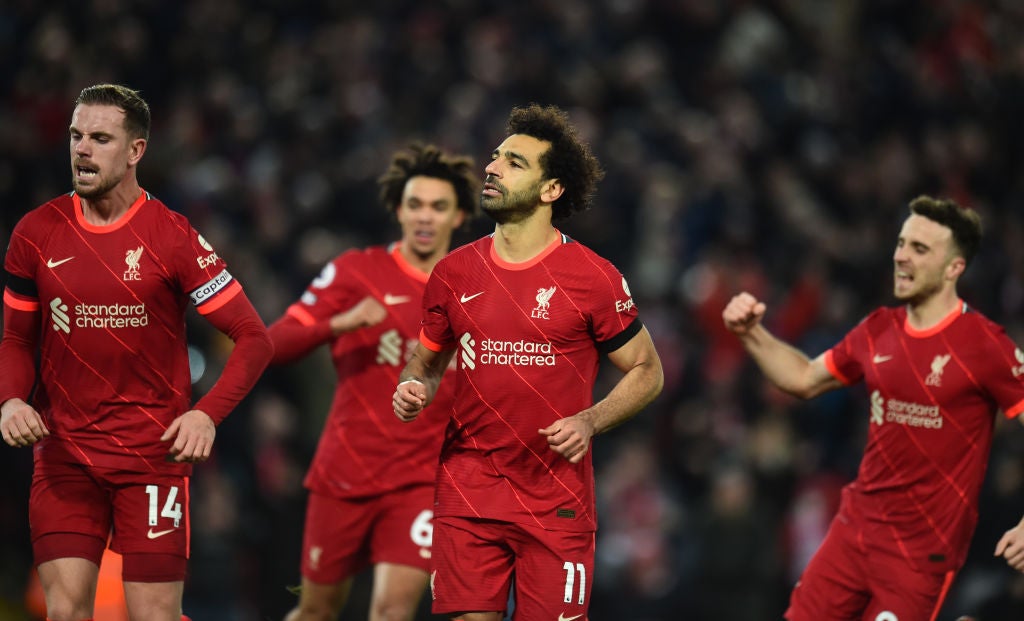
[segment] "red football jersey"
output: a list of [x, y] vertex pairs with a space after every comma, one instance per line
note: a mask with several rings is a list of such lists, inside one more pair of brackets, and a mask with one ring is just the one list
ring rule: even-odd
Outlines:
[[398, 242], [388, 247], [371, 247], [364, 250], [350, 250], [329, 263], [286, 314], [311, 328], [350, 308], [369, 295], [386, 307], [387, 316], [381, 323], [341, 335], [331, 341], [331, 353], [338, 380], [331, 409], [305, 482], [308, 488], [324, 494], [350, 498], [370, 496], [414, 484], [433, 484], [453, 389], [445, 381], [433, 403], [413, 423], [405, 424], [395, 416], [390, 400], [400, 372], [416, 344], [422, 318], [421, 305], [427, 274], [410, 265], [401, 254]]
[[[39, 383], [33, 402], [52, 434], [35, 445], [35, 460], [68, 461], [123, 471], [189, 473], [190, 465], [166, 460], [171, 443], [159, 440], [173, 419], [190, 409], [191, 389], [184, 316], [190, 298], [201, 314], [213, 312], [242, 290], [214, 250], [184, 218], [144, 191], [123, 217], [109, 227], [86, 223], [78, 195], [63, 195], [31, 211], [15, 226], [5, 260], [5, 270], [35, 291], [5, 290], [5, 303], [19, 311], [41, 312]], [[8, 393], [4, 378], [0, 378], [0, 392]]]
[[963, 304], [933, 329], [918, 331], [909, 326], [905, 307], [877, 309], [824, 356], [829, 371], [845, 385], [864, 380], [871, 399], [867, 442], [857, 478], [845, 489], [841, 514], [864, 526], [868, 542], [904, 556], [911, 564], [924, 570], [944, 571], [962, 566], [977, 520], [979, 491], [986, 471], [996, 412], [1000, 407], [1008, 418], [1024, 412], [1024, 355], [998, 325]]
[[476, 517], [537, 525], [550, 530], [589, 531], [596, 529], [593, 470], [590, 454], [577, 465], [552, 451], [538, 430], [591, 406], [600, 353], [618, 349], [642, 328], [624, 278], [612, 264], [584, 246], [563, 235], [536, 258], [523, 264], [507, 264], [495, 254], [490, 236], [453, 251], [436, 266], [427, 285], [424, 301], [424, 326], [420, 341], [435, 352], [457, 348], [455, 381], [455, 396], [439, 469], [435, 515]]

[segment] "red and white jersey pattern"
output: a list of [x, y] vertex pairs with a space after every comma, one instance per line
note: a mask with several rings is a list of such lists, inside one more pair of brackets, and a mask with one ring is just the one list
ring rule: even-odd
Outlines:
[[454, 388], [444, 381], [433, 403], [412, 423], [403, 423], [394, 414], [390, 399], [400, 373], [416, 345], [422, 317], [421, 304], [428, 275], [409, 264], [401, 254], [398, 242], [387, 248], [382, 246], [348, 251], [327, 264], [300, 299], [286, 313], [308, 327], [327, 320], [333, 315], [348, 310], [369, 295], [379, 301], [388, 311], [382, 323], [343, 334], [330, 342], [331, 354], [338, 379], [331, 409], [305, 482], [308, 489], [341, 498], [365, 497], [416, 484], [433, 484]]
[[590, 531], [596, 528], [593, 470], [590, 454], [576, 465], [551, 450], [538, 430], [591, 406], [600, 353], [614, 352], [642, 328], [625, 279], [612, 264], [584, 246], [560, 234], [559, 239], [528, 263], [510, 264], [496, 256], [491, 236], [454, 250], [434, 268], [425, 293], [422, 344], [435, 351], [456, 349], [455, 397], [438, 471], [436, 515], [472, 517], [509, 521], [565, 531]]
[[841, 513], [860, 524], [870, 533], [868, 540], [906, 558], [914, 566], [927, 571], [945, 571], [962, 566], [977, 520], [979, 491], [986, 471], [996, 412], [1000, 407], [1008, 418], [1024, 412], [1024, 354], [995, 323], [961, 302], [959, 308], [930, 330], [918, 331], [909, 326], [905, 307], [877, 309], [824, 355], [828, 370], [845, 385], [864, 380], [871, 400], [867, 442], [857, 479], [845, 489]]
[[242, 291], [219, 256], [185, 219], [143, 191], [127, 213], [111, 226], [95, 226], [85, 220], [78, 195], [63, 195], [31, 211], [15, 227], [5, 259], [5, 269], [12, 277], [4, 293], [4, 304], [18, 311], [41, 313], [39, 385], [32, 403], [43, 416], [52, 434], [35, 445], [35, 459], [72, 462], [133, 472], [188, 472], [191, 466], [167, 461], [170, 444], [159, 439], [174, 418], [187, 411], [192, 397], [184, 318], [189, 298], [201, 314], [211, 313]]

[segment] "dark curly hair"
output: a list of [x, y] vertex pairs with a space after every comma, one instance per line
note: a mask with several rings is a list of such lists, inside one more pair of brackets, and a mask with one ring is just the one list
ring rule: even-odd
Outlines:
[[915, 198], [909, 204], [909, 208], [912, 213], [929, 219], [950, 229], [955, 246], [968, 265], [978, 251], [981, 243], [982, 227], [980, 215], [973, 209], [962, 207], [953, 200], [936, 198], [929, 196], [923, 195]]
[[558, 179], [565, 188], [563, 193], [552, 205], [552, 220], [561, 220], [589, 208], [596, 190], [597, 183], [603, 178], [604, 172], [589, 146], [578, 137], [575, 127], [570, 124], [567, 113], [555, 106], [543, 106], [533, 103], [525, 107], [514, 107], [508, 119], [506, 130], [508, 135], [519, 134], [550, 142], [552, 146], [539, 158], [544, 178]]
[[121, 85], [113, 84], [97, 84], [83, 89], [76, 100], [74, 105], [106, 105], [115, 106], [125, 112], [124, 127], [129, 136], [148, 140], [151, 122], [151, 116], [149, 106], [137, 91]]
[[466, 213], [466, 223], [477, 215], [481, 182], [473, 160], [470, 156], [448, 154], [436, 145], [422, 143], [417, 141], [412, 143], [405, 149], [395, 153], [387, 171], [378, 178], [379, 198], [384, 207], [393, 214], [400, 204], [407, 181], [417, 175], [445, 180], [452, 184], [456, 194], [457, 208]]

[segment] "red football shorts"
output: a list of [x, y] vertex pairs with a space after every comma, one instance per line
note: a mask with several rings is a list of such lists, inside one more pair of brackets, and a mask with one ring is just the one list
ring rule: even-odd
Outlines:
[[357, 499], [340, 499], [310, 491], [307, 504], [301, 566], [302, 576], [317, 584], [336, 584], [357, 573], [369, 565], [384, 562], [404, 565], [428, 571], [430, 565], [434, 490], [432, 485], [421, 485], [393, 491], [372, 497]]
[[449, 614], [457, 612], [506, 611], [513, 574], [515, 583], [513, 619], [584, 619], [588, 609], [593, 578], [595, 536], [593, 532], [550, 531], [539, 527], [499, 521], [454, 517], [435, 518], [434, 556], [430, 583], [435, 614]]
[[30, 494], [29, 518], [36, 565], [59, 558], [72, 557], [85, 558], [99, 565], [108, 537], [111, 549], [123, 556], [123, 578], [130, 581], [159, 582], [183, 580], [189, 551], [189, 477], [148, 473], [136, 473], [93, 468], [71, 463], [48, 463], [36, 461]]
[[952, 582], [955, 572], [929, 573], [916, 570], [901, 556], [874, 548], [860, 536], [860, 531], [841, 517], [836, 517], [832, 522], [828, 533], [791, 594], [790, 605], [784, 616], [790, 621], [934, 621]]

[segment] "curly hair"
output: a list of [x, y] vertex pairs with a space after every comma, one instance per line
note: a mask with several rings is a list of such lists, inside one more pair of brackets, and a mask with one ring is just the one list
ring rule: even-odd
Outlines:
[[539, 159], [545, 178], [558, 179], [566, 190], [552, 205], [552, 220], [560, 220], [589, 208], [595, 193], [597, 184], [604, 177], [604, 172], [589, 146], [578, 137], [575, 127], [569, 122], [568, 114], [556, 106], [543, 106], [533, 103], [525, 107], [514, 107], [508, 119], [506, 130], [508, 135], [521, 134], [551, 143], [551, 147]]
[[940, 199], [929, 196], [923, 195], [915, 198], [909, 204], [909, 208], [912, 213], [929, 219], [950, 229], [956, 247], [968, 265], [980, 248], [982, 232], [981, 217], [975, 210], [961, 206], [951, 199]]
[[389, 212], [394, 213], [400, 204], [407, 181], [416, 175], [440, 179], [451, 183], [456, 194], [457, 208], [465, 212], [467, 222], [477, 214], [481, 182], [472, 157], [465, 155], [447, 154], [437, 146], [416, 141], [411, 143], [406, 149], [395, 153], [388, 169], [377, 179], [380, 201]]
[[125, 112], [124, 127], [129, 136], [148, 140], [151, 122], [151, 116], [149, 106], [137, 91], [121, 85], [113, 84], [97, 84], [83, 89], [76, 100], [74, 105], [106, 105], [115, 106]]

